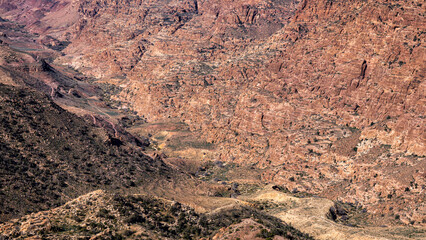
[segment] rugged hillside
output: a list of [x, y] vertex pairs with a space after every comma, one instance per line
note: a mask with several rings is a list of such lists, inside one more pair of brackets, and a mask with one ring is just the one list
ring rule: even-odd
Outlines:
[[[287, 188], [319, 194], [334, 199], [361, 203], [378, 214], [384, 214], [390, 218], [399, 215], [404, 222], [422, 223], [425, 209], [422, 189], [424, 185], [425, 126], [424, 122], [425, 88], [424, 7], [420, 1], [303, 1], [296, 9], [293, 1], [261, 1], [217, 3], [211, 1], [181, 2], [170, 4], [160, 1], [142, 2], [101, 2], [84, 1], [80, 6], [82, 16], [72, 44], [65, 51], [68, 55], [57, 62], [68, 63], [84, 72], [108, 79], [124, 88], [120, 98], [151, 121], [175, 118], [185, 121], [192, 129], [201, 131], [208, 141], [218, 145], [216, 159], [249, 164], [271, 170], [263, 176], [263, 180], [284, 184]], [[280, 30], [275, 23], [285, 24], [290, 16], [292, 22]], [[86, 48], [97, 44], [96, 52]], [[259, 28], [269, 30], [255, 35]]]
[[[424, 117], [425, 110], [425, 6], [422, 1], [324, 0], [317, 1], [257, 0], [243, 1], [83, 0], [59, 1], [27, 1], [30, 10], [20, 9], [17, 4], [7, 3], [1, 17], [27, 24], [27, 30], [38, 34], [39, 42], [61, 51], [52, 64], [64, 64], [104, 82], [117, 85], [118, 92], [111, 97], [122, 102], [120, 107], [132, 109], [154, 126], [155, 122], [187, 124], [192, 132], [213, 146], [208, 157], [196, 155], [197, 160], [205, 158], [262, 169], [262, 182], [274, 182], [291, 193], [306, 192], [364, 207], [374, 217], [377, 226], [390, 223], [424, 225], [426, 209], [425, 202], [426, 133]], [[157, 149], [172, 148], [172, 144], [165, 139]], [[69, 12], [59, 22], [52, 21], [64, 12]], [[20, 16], [32, 16], [30, 22]], [[166, 135], [161, 132], [157, 135], [159, 140]], [[33, 14], [35, 9], [40, 10], [42, 14]]]
[[144, 155], [141, 149], [131, 144], [126, 144], [103, 129], [95, 126], [64, 110], [54, 103], [44, 95], [31, 90], [8, 86], [0, 85], [0, 139], [1, 170], [0, 187], [0, 220], [4, 220], [27, 213], [47, 209], [65, 202], [80, 195], [99, 188], [112, 189], [135, 187], [148, 182], [154, 182], [165, 177], [171, 173], [162, 161], [158, 159], [154, 160]]
[[192, 209], [178, 203], [140, 195], [111, 195], [99, 190], [80, 197], [52, 210], [33, 214], [9, 222], [0, 226], [0, 236], [6, 237], [19, 238], [67, 239], [73, 238], [77, 239], [93, 237], [90, 239], [198, 239], [202, 238], [225, 239], [224, 235], [230, 235], [241, 230], [234, 230], [235, 226], [246, 225], [247, 231], [244, 233], [253, 235], [252, 239], [262, 239], [268, 237], [276, 239], [312, 239], [312, 238], [283, 223], [277, 218], [271, 217], [247, 207], [238, 207], [231, 209], [225, 209], [209, 214], [198, 214]]
[[[79, 9], [80, 17], [74, 28], [69, 30], [72, 42], [65, 51], [67, 55], [60, 62], [66, 63], [84, 72], [99, 77], [113, 78], [117, 81], [121, 80], [127, 76], [131, 76], [174, 85], [177, 76], [195, 71], [206, 71], [212, 67], [208, 67], [203, 70], [204, 62], [225, 57], [243, 49], [252, 42], [266, 38], [286, 24], [294, 12], [296, 4], [292, 1], [285, 0], [277, 1], [188, 1], [109, 1], [80, 1]], [[158, 115], [149, 115], [153, 118], [158, 118]], [[163, 78], [157, 76], [160, 71]], [[203, 84], [203, 79], [198, 80]]]

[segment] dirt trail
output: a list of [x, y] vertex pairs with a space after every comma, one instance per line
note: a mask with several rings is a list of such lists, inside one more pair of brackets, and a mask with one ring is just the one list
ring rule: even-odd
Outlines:
[[363, 228], [351, 227], [336, 223], [327, 218], [326, 215], [330, 208], [334, 204], [332, 200], [316, 197], [297, 198], [285, 193], [273, 190], [264, 189], [252, 195], [241, 197], [241, 200], [250, 201], [270, 201], [285, 207], [288, 209], [270, 209], [270, 214], [283, 220], [298, 229], [311, 235], [316, 239], [331, 240], [351, 240], [355, 239], [364, 240], [401, 239], [422, 239], [425, 229], [409, 227], [373, 227]]
[[[264, 210], [269, 214], [279, 218], [285, 222], [290, 224], [296, 228], [311, 235], [316, 239], [337, 240], [350, 240], [354, 239], [365, 240], [400, 239], [422, 239], [426, 231], [426, 229], [405, 226], [397, 227], [352, 227], [337, 223], [327, 218], [327, 214], [330, 208], [334, 205], [333, 201], [324, 198], [314, 197], [307, 197], [303, 198], [297, 197], [291, 194], [273, 190], [271, 185], [263, 185], [261, 181], [255, 177], [256, 173], [248, 174], [254, 179], [249, 180], [247, 175], [235, 169], [232, 169], [222, 175], [228, 179], [227, 183], [236, 182], [243, 184], [254, 185], [258, 186], [256, 192], [243, 194], [236, 199], [220, 197], [197, 196], [195, 200], [193, 195], [189, 201], [184, 197], [178, 200], [182, 201], [201, 212], [217, 211], [226, 208], [231, 208], [236, 205], [249, 205], [258, 204], [262, 205], [267, 204]], [[160, 151], [171, 157], [164, 160], [169, 163], [173, 163], [176, 167], [191, 168], [195, 169], [199, 165], [206, 161], [213, 161], [218, 154], [215, 148], [206, 148], [194, 146], [200, 139], [193, 133], [187, 131], [187, 126], [181, 123], [161, 123], [156, 124], [145, 124], [142, 128], [140, 125], [129, 130], [136, 134], [145, 135], [152, 134], [155, 145], [159, 147]], [[217, 169], [218, 173], [212, 170], [212, 179], [216, 177], [221, 178], [219, 173], [225, 169]], [[176, 162], [175, 156], [179, 156], [180, 161]]]

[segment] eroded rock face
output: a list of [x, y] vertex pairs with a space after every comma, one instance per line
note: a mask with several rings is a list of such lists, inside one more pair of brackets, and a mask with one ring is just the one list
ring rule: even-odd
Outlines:
[[[248, 45], [242, 39], [234, 38], [236, 48], [228, 42], [215, 42], [209, 39], [210, 49], [195, 53], [180, 43], [178, 36], [172, 36], [174, 44], [153, 43], [137, 66], [128, 75], [129, 82], [122, 96], [133, 103], [134, 108], [152, 120], [176, 117], [184, 120], [195, 130], [201, 130], [208, 140], [220, 146], [218, 157], [223, 160], [254, 164], [260, 167], [274, 166], [270, 173], [264, 175], [264, 180], [282, 183], [294, 188], [348, 201], [359, 201], [372, 207], [368, 210], [386, 214], [390, 205], [396, 205], [393, 211], [405, 215], [403, 221], [408, 222], [413, 219], [418, 223], [423, 221], [424, 206], [420, 203], [425, 199], [420, 192], [425, 183], [422, 179], [425, 152], [424, 103], [424, 60], [422, 9], [418, 2], [393, 4], [381, 1], [359, 1], [343, 2], [309, 1], [302, 4], [290, 24], [266, 39], [253, 39]], [[396, 168], [402, 174], [391, 174]], [[178, 51], [184, 51], [186, 55], [182, 58]], [[288, 180], [293, 176], [298, 176], [295, 181]], [[404, 200], [394, 200], [400, 196]]]
[[[295, 9], [294, 1], [157, 1], [136, 1], [81, 1], [78, 10], [80, 14], [80, 19], [75, 25], [75, 29], [70, 29], [70, 33], [74, 38], [73, 42], [66, 50], [67, 56], [72, 56], [71, 65], [99, 77], [111, 77], [120, 78], [124, 76], [133, 76], [140, 79], [143, 71], [145, 78], [159, 81], [157, 72], [161, 71], [165, 75], [171, 75], [164, 79], [170, 82], [183, 65], [192, 65], [196, 62], [212, 61], [220, 56], [227, 55], [247, 46], [250, 42], [268, 37], [282, 27], [288, 21]], [[183, 71], [198, 71], [185, 68]]]
[[309, 192], [344, 201], [361, 202], [369, 211], [386, 214], [399, 214], [402, 222], [424, 223], [425, 199], [421, 192], [425, 186], [425, 91], [424, 4], [420, 1], [321, 1], [202, 1], [108, 1], [80, 0], [70, 4], [77, 13], [67, 28], [50, 29], [45, 32], [59, 39], [73, 41], [63, 52], [67, 55], [57, 59], [57, 63], [66, 63], [85, 73], [104, 79], [121, 86], [123, 90], [117, 98], [128, 103], [149, 121], [177, 118], [188, 124], [192, 130], [200, 130], [207, 140], [218, 145], [217, 159], [225, 161], [232, 161], [269, 169], [263, 176], [264, 180], [286, 185], [290, 189]]

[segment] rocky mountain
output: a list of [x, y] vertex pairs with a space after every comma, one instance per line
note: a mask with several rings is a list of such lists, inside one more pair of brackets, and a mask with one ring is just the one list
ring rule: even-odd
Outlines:
[[[64, 51], [67, 55], [56, 61], [69, 64], [79, 70], [124, 87], [118, 98], [152, 122], [176, 117], [188, 124], [192, 130], [200, 130], [208, 141], [218, 145], [217, 158], [224, 161], [249, 163], [261, 168], [272, 167], [263, 177], [265, 181], [277, 182], [299, 191], [306, 191], [348, 201], [357, 201], [369, 206], [379, 214], [389, 213], [389, 204], [407, 221], [421, 222], [424, 211], [424, 195], [420, 194], [424, 181], [423, 175], [425, 150], [424, 107], [424, 7], [421, 2], [353, 1], [304, 1], [298, 5], [293, 1], [235, 1], [228, 4], [211, 1], [179, 1], [172, 4], [162, 1], [92, 2], [81, 2], [79, 26], [73, 32], [74, 40]], [[409, 209], [398, 203], [400, 197], [414, 206]], [[394, 174], [395, 169], [402, 174]]]
[[[234, 181], [248, 188], [270, 183], [287, 193], [320, 196], [368, 213], [370, 226], [399, 225], [424, 227], [426, 210], [425, 201], [426, 133], [424, 117], [425, 110], [425, 6], [422, 1], [324, 0], [251, 0], [247, 1], [185, 0], [174, 1], [158, 0], [65, 0], [11, 1], [0, 1], [2, 66], [0, 72], [4, 83], [31, 87], [50, 95], [61, 107], [84, 118], [111, 137], [119, 133], [123, 145], [142, 148], [161, 157], [171, 169], [185, 172], [205, 182], [229, 184]], [[151, 146], [142, 146], [149, 137]], [[234, 197], [238, 191], [230, 185]]]

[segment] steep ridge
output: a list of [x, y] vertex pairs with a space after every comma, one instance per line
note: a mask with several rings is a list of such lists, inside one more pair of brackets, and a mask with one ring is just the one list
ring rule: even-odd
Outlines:
[[100, 188], [113, 190], [121, 188], [137, 187], [144, 183], [155, 182], [172, 173], [160, 159], [153, 159], [143, 154], [140, 148], [122, 142], [105, 131], [64, 110], [50, 100], [44, 95], [31, 90], [3, 85], [0, 85], [0, 109], [1, 113], [0, 142], [1, 161], [0, 196], [0, 217], [1, 221], [27, 213], [47, 209], [62, 203], [80, 195]]

